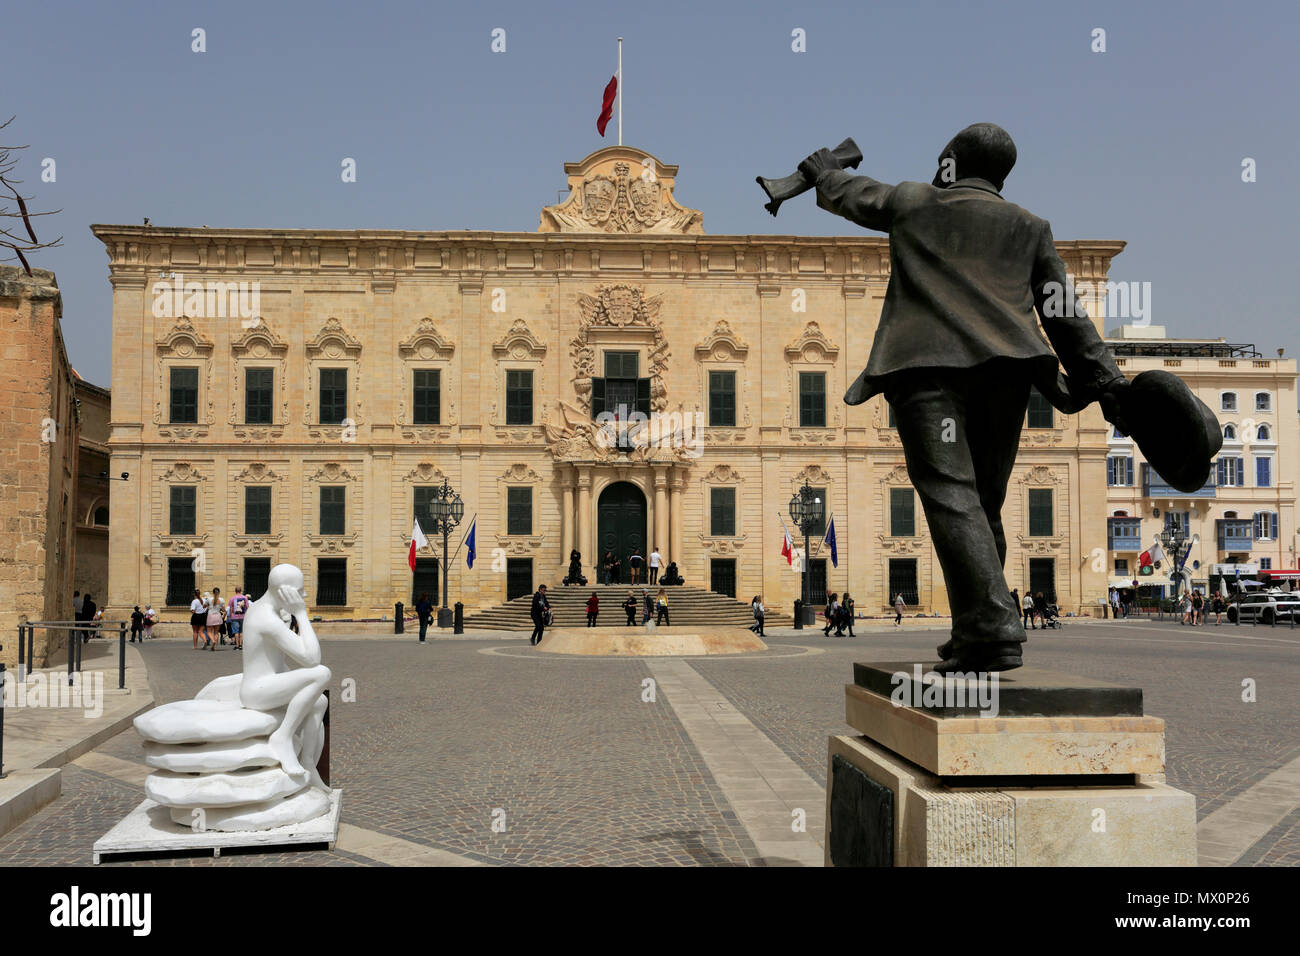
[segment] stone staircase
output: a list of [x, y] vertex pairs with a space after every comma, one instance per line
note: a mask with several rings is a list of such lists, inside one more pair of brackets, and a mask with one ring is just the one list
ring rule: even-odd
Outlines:
[[[684, 585], [666, 588], [672, 626], [749, 626], [754, 622], [749, 604], [701, 588]], [[598, 595], [600, 608], [598, 624], [604, 627], [625, 624], [626, 617], [621, 605], [631, 588], [642, 602], [641, 585], [595, 585], [568, 587], [548, 584], [547, 592], [554, 618], [552, 626], [586, 626], [586, 603], [593, 591]], [[530, 614], [532, 595], [526, 595], [465, 617], [464, 627], [471, 629], [532, 630]], [[768, 612], [764, 622], [769, 627], [793, 625], [792, 615]], [[658, 592], [658, 585], [649, 588], [653, 598]], [[637, 624], [642, 619], [638, 611]]]

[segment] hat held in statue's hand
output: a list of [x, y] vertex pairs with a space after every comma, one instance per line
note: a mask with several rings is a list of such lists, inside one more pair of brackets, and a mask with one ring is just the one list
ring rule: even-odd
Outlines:
[[1222, 447], [1222, 433], [1216, 416], [1206, 404], [1196, 397], [1180, 378], [1164, 370], [1157, 369], [1141, 372], [1121, 394], [1121, 412], [1129, 428], [1129, 434], [1138, 445], [1150, 466], [1170, 486], [1184, 493], [1192, 493], [1203, 487], [1209, 477], [1214, 458]]

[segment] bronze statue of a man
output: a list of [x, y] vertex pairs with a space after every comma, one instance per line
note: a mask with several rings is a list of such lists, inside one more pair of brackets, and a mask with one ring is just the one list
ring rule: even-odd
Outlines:
[[891, 185], [845, 172], [830, 150], [820, 150], [803, 161], [798, 170], [816, 189], [819, 206], [867, 228], [890, 233], [891, 277], [868, 363], [844, 397], [855, 406], [882, 392], [893, 410], [911, 481], [920, 497], [944, 576], [953, 617], [951, 639], [939, 648], [939, 671], [1001, 671], [1021, 666], [1025, 633], [1004, 578], [1006, 544], [1001, 513], [1032, 385], [1062, 412], [1073, 413], [1098, 400], [1107, 419], [1127, 433], [1123, 410], [1127, 382], [1072, 289], [1047, 222], [1001, 197], [1001, 189], [1016, 160], [1016, 147], [1005, 129], [983, 122], [960, 131], [942, 151], [934, 182]]

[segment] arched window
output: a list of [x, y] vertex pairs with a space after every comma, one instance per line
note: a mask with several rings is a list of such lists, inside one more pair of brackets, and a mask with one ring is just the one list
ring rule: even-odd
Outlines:
[[1223, 392], [1221, 395], [1221, 411], [1237, 411], [1237, 394], [1234, 392]]
[[1266, 424], [1259, 424], [1256, 428], [1256, 441], [1267, 441], [1271, 440], [1271, 432], [1270, 427]]
[[1113, 517], [1128, 517], [1127, 511], [1123, 510], [1117, 510], [1113, 512]]
[[1271, 393], [1262, 391], [1255, 393], [1255, 411], [1271, 411]]
[[1223, 430], [1223, 436], [1225, 440], [1235, 440], [1237, 436], [1235, 425], [1229, 424], [1225, 424]]
[[105, 505], [101, 505], [94, 510], [93, 517], [93, 525], [103, 527], [109, 526], [109, 508]]
[[1238, 517], [1238, 513], [1235, 511], [1225, 511], [1223, 517], [1226, 519], [1234, 519]]

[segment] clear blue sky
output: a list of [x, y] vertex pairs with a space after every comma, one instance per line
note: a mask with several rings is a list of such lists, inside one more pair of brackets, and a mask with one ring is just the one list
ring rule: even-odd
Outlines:
[[[1300, 246], [1298, 4], [1291, 2], [828, 2], [484, 3], [348, 2], [70, 3], [8, 4], [0, 28], [0, 120], [17, 113], [6, 143], [30, 143], [22, 171], [38, 208], [63, 210], [41, 224], [44, 234], [63, 233], [64, 247], [37, 254], [33, 264], [56, 271], [64, 295], [64, 330], [72, 361], [93, 382], [110, 384], [111, 297], [104, 251], [87, 229], [94, 222], [185, 226], [536, 230], [539, 210], [566, 185], [561, 166], [605, 145], [593, 128], [602, 89], [615, 69], [616, 36], [624, 36], [625, 141], [680, 167], [677, 198], [702, 212], [707, 233], [849, 234], [856, 228], [821, 211], [806, 196], [770, 219], [753, 176], [785, 174], [811, 149], [853, 135], [865, 152], [862, 170], [886, 181], [931, 179], [938, 150], [957, 129], [973, 121], [996, 121], [1013, 133], [1021, 156], [1004, 194], [1052, 222], [1057, 238], [1126, 239], [1111, 276], [1153, 284], [1152, 321], [1178, 336], [1217, 336], [1297, 352], [1296, 309], [1290, 293]], [[358, 160], [358, 183], [340, 182], [342, 158]], [[57, 161], [57, 183], [40, 183], [40, 160]], [[1242, 158], [1257, 160], [1258, 182], [1241, 182]], [[1107, 53], [1090, 52], [1090, 32], [1107, 30]], [[207, 53], [190, 52], [193, 28], [206, 29]], [[507, 52], [491, 53], [491, 30], [505, 28]], [[807, 53], [790, 51], [794, 28], [807, 31]]]

